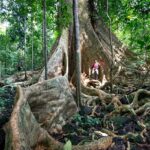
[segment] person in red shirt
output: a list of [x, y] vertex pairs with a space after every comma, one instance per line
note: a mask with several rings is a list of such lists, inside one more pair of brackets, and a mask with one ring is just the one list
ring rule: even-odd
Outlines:
[[98, 61], [96, 59], [94, 63], [94, 65], [93, 63], [91, 70], [92, 68], [92, 75], [95, 80], [99, 79], [98, 78], [100, 65]]

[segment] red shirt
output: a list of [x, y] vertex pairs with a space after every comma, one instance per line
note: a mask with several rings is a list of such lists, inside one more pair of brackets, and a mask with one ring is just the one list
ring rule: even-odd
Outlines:
[[99, 68], [99, 63], [94, 63], [92, 66], [92, 68], [97, 69]]

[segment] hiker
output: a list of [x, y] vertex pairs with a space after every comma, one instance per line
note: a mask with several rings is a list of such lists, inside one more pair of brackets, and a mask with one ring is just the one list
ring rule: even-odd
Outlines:
[[94, 63], [94, 65], [93, 63], [91, 70], [92, 68], [92, 76], [96, 81], [98, 78], [100, 65], [98, 61], [96, 59]]

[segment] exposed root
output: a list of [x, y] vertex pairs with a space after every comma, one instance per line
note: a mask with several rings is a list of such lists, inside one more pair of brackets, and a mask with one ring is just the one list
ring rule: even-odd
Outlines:
[[102, 103], [107, 104], [111, 102], [112, 101], [112, 97], [115, 95], [109, 94], [101, 90], [94, 88], [86, 87], [82, 85], [82, 92], [88, 95], [97, 96], [99, 97], [102, 102]]
[[135, 110], [136, 114], [140, 114], [143, 113], [149, 109], [150, 109], [150, 102], [149, 102], [145, 104]]
[[143, 94], [150, 97], [150, 91], [145, 90], [143, 89], [139, 89], [135, 94], [132, 104], [131, 104], [133, 108], [135, 108], [139, 106], [140, 100], [139, 101], [139, 96]]
[[110, 147], [112, 143], [112, 139], [114, 138], [110, 137], [102, 137], [104, 138], [100, 138], [99, 140], [92, 142], [91, 143], [80, 146], [77, 146], [73, 147], [73, 150], [106, 150]]

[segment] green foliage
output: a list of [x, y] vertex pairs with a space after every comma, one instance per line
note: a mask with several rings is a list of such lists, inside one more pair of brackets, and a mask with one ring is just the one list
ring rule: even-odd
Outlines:
[[119, 129], [123, 128], [128, 119], [126, 116], [115, 116], [111, 118], [111, 121], [114, 125], [117, 131], [118, 128]]
[[134, 96], [135, 95], [129, 94], [131, 95], [126, 95], [126, 99], [127, 99], [129, 103], [132, 103]]
[[[0, 110], [2, 110], [5, 104], [4, 102], [4, 98], [1, 98], [0, 96]], [[4, 88], [0, 88], [0, 94], [1, 96], [4, 92], [5, 94], [5, 89]]]
[[4, 73], [7, 74], [12, 73], [14, 70], [14, 65], [17, 59], [17, 52], [16, 54], [15, 50], [10, 43], [10, 38], [7, 34], [5, 35], [0, 35], [0, 55], [1, 67], [0, 65], [2, 72], [3, 75]]
[[64, 0], [60, 0], [60, 2], [58, 8], [58, 16], [57, 20], [58, 30], [60, 31], [61, 28], [65, 28], [69, 26], [72, 20], [72, 8], [71, 3], [66, 3], [66, 1]]
[[99, 118], [94, 118], [90, 116], [81, 116], [80, 114], [76, 114], [73, 118], [74, 121], [78, 123], [79, 126], [84, 127], [96, 126], [101, 124], [101, 122]]
[[4, 88], [0, 88], [0, 95], [4, 93], [5, 91], [5, 89]]
[[130, 142], [137, 143], [142, 143], [143, 141], [143, 137], [142, 139], [141, 135], [133, 136], [135, 135], [129, 134], [129, 136], [127, 137]]
[[65, 144], [63, 150], [72, 150], [72, 144], [70, 140], [68, 140]]
[[[142, 59], [145, 59], [142, 57], [145, 57], [144, 53], [146, 53], [147, 60], [149, 57], [150, 59], [150, 44], [149, 46], [150, 40], [150, 1], [148, 0], [108, 0], [109, 3], [108, 8], [108, 12], [111, 19], [112, 24], [111, 25], [113, 32], [115, 32], [119, 39], [127, 46], [132, 50], [137, 53], [137, 55], [141, 56]], [[108, 26], [109, 24], [109, 20], [106, 15], [106, 10], [107, 5], [106, 1], [102, 0], [98, 0], [98, 5], [99, 15], [102, 16]]]
[[114, 105], [113, 104], [109, 104], [106, 108], [106, 111], [109, 112], [113, 111], [114, 109]]
[[[43, 50], [42, 43], [43, 45], [42, 34], [42, 24], [43, 18], [42, 1], [34, 0], [29, 1], [27, 0], [10, 0], [5, 3], [4, 1], [0, 1], [0, 6], [2, 6], [2, 9], [0, 9], [0, 23], [4, 22], [4, 21], [9, 23], [9, 26], [7, 27], [6, 34], [0, 34], [0, 59], [2, 63], [2, 74], [3, 76], [7, 74], [12, 74], [17, 71], [17, 65], [21, 63], [22, 70], [24, 70], [26, 64], [27, 70], [32, 69], [32, 47], [34, 54], [33, 52], [34, 61], [33, 63], [34, 69], [40, 69], [43, 65]], [[71, 5], [64, 0], [59, 1], [55, 0], [47, 0], [47, 9], [46, 13], [47, 25], [47, 39], [48, 43], [47, 48], [49, 52], [56, 39], [60, 34], [62, 29], [69, 26], [72, 19], [72, 10]], [[26, 46], [25, 43], [25, 35], [26, 37]]]

